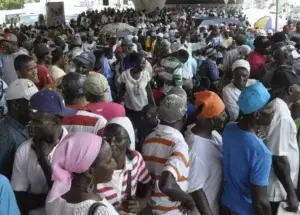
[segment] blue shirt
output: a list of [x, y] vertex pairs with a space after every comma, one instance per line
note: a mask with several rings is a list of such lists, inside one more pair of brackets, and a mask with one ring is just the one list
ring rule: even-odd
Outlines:
[[208, 75], [211, 81], [213, 82], [218, 80], [219, 78], [219, 72], [216, 62], [210, 59], [208, 59], [206, 60], [209, 71]]
[[129, 57], [127, 55], [125, 58], [124, 56], [123, 62], [123, 66], [124, 70], [127, 70], [132, 68], [132, 66], [129, 61]]
[[14, 158], [15, 153], [18, 147], [29, 138], [26, 127], [23, 126], [16, 121], [8, 115], [7, 115], [0, 124], [0, 174], [4, 174], [7, 178], [11, 178], [13, 164]]
[[224, 187], [224, 191], [222, 195], [222, 204], [241, 215], [255, 215], [252, 205], [252, 198], [250, 188], [251, 184], [259, 186], [267, 186], [272, 162], [272, 155], [271, 153], [261, 139], [251, 132], [245, 131], [239, 128], [237, 123], [231, 123], [225, 127], [223, 135], [223, 161], [225, 178]]
[[20, 213], [16, 200], [15, 196], [9, 181], [5, 176], [1, 175], [0, 176], [0, 214], [3, 215], [20, 215]]
[[113, 75], [109, 61], [104, 55], [101, 59], [101, 60], [103, 71], [104, 76], [106, 77], [110, 85], [112, 84], [110, 83], [113, 77]]

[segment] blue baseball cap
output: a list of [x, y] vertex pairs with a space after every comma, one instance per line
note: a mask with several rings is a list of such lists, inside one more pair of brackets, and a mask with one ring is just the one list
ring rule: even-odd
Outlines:
[[84, 52], [82, 53], [78, 56], [74, 59], [76, 59], [83, 63], [84, 64], [90, 64], [94, 67], [96, 62], [96, 58], [94, 54], [91, 52]]
[[268, 102], [269, 101], [271, 96], [267, 90], [261, 82], [257, 81], [257, 82], [245, 88], [241, 93], [237, 102], [243, 114], [250, 114], [258, 111], [264, 107]]
[[76, 114], [77, 110], [75, 109], [66, 107], [65, 104], [63, 97], [58, 93], [54, 91], [47, 89], [43, 89], [32, 96], [30, 100], [30, 107], [35, 111], [49, 113], [61, 116], [72, 116]]

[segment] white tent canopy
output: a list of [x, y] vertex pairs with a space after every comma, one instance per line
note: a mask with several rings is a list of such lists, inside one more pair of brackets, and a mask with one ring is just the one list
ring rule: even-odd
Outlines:
[[157, 7], [161, 8], [165, 6], [166, 0], [132, 0], [133, 4], [134, 2], [135, 9], [140, 10], [146, 9], [148, 11], [152, 11], [156, 9]]

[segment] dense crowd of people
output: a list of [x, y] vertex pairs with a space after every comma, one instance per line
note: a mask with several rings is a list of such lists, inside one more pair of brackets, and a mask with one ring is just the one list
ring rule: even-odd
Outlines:
[[[5, 29], [0, 40], [0, 73], [0, 215], [116, 215], [121, 214], [164, 215], [271, 215], [282, 214], [282, 211], [297, 212], [299, 207], [300, 187], [298, 180], [299, 170], [300, 115], [300, 21], [295, 26], [289, 21], [282, 31], [273, 33], [272, 29], [252, 29], [243, 14], [233, 9], [217, 13], [213, 10], [195, 7], [187, 8], [158, 9], [152, 12], [130, 10], [120, 11], [108, 9], [83, 13], [68, 25], [47, 28], [39, 25]], [[103, 25], [123, 22], [115, 32], [102, 32]], [[218, 24], [206, 25], [202, 23], [208, 20], [218, 20]], [[131, 31], [125, 24], [133, 25], [137, 31]], [[228, 23], [223, 19], [230, 19], [236, 22]]]

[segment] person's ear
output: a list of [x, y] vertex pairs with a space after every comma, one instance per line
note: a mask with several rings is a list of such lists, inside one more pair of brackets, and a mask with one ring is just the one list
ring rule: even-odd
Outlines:
[[256, 121], [259, 120], [260, 116], [260, 113], [259, 112], [255, 112], [254, 115], [254, 117]]
[[292, 86], [291, 85], [288, 89], [288, 94], [291, 95], [292, 95], [294, 90]]

